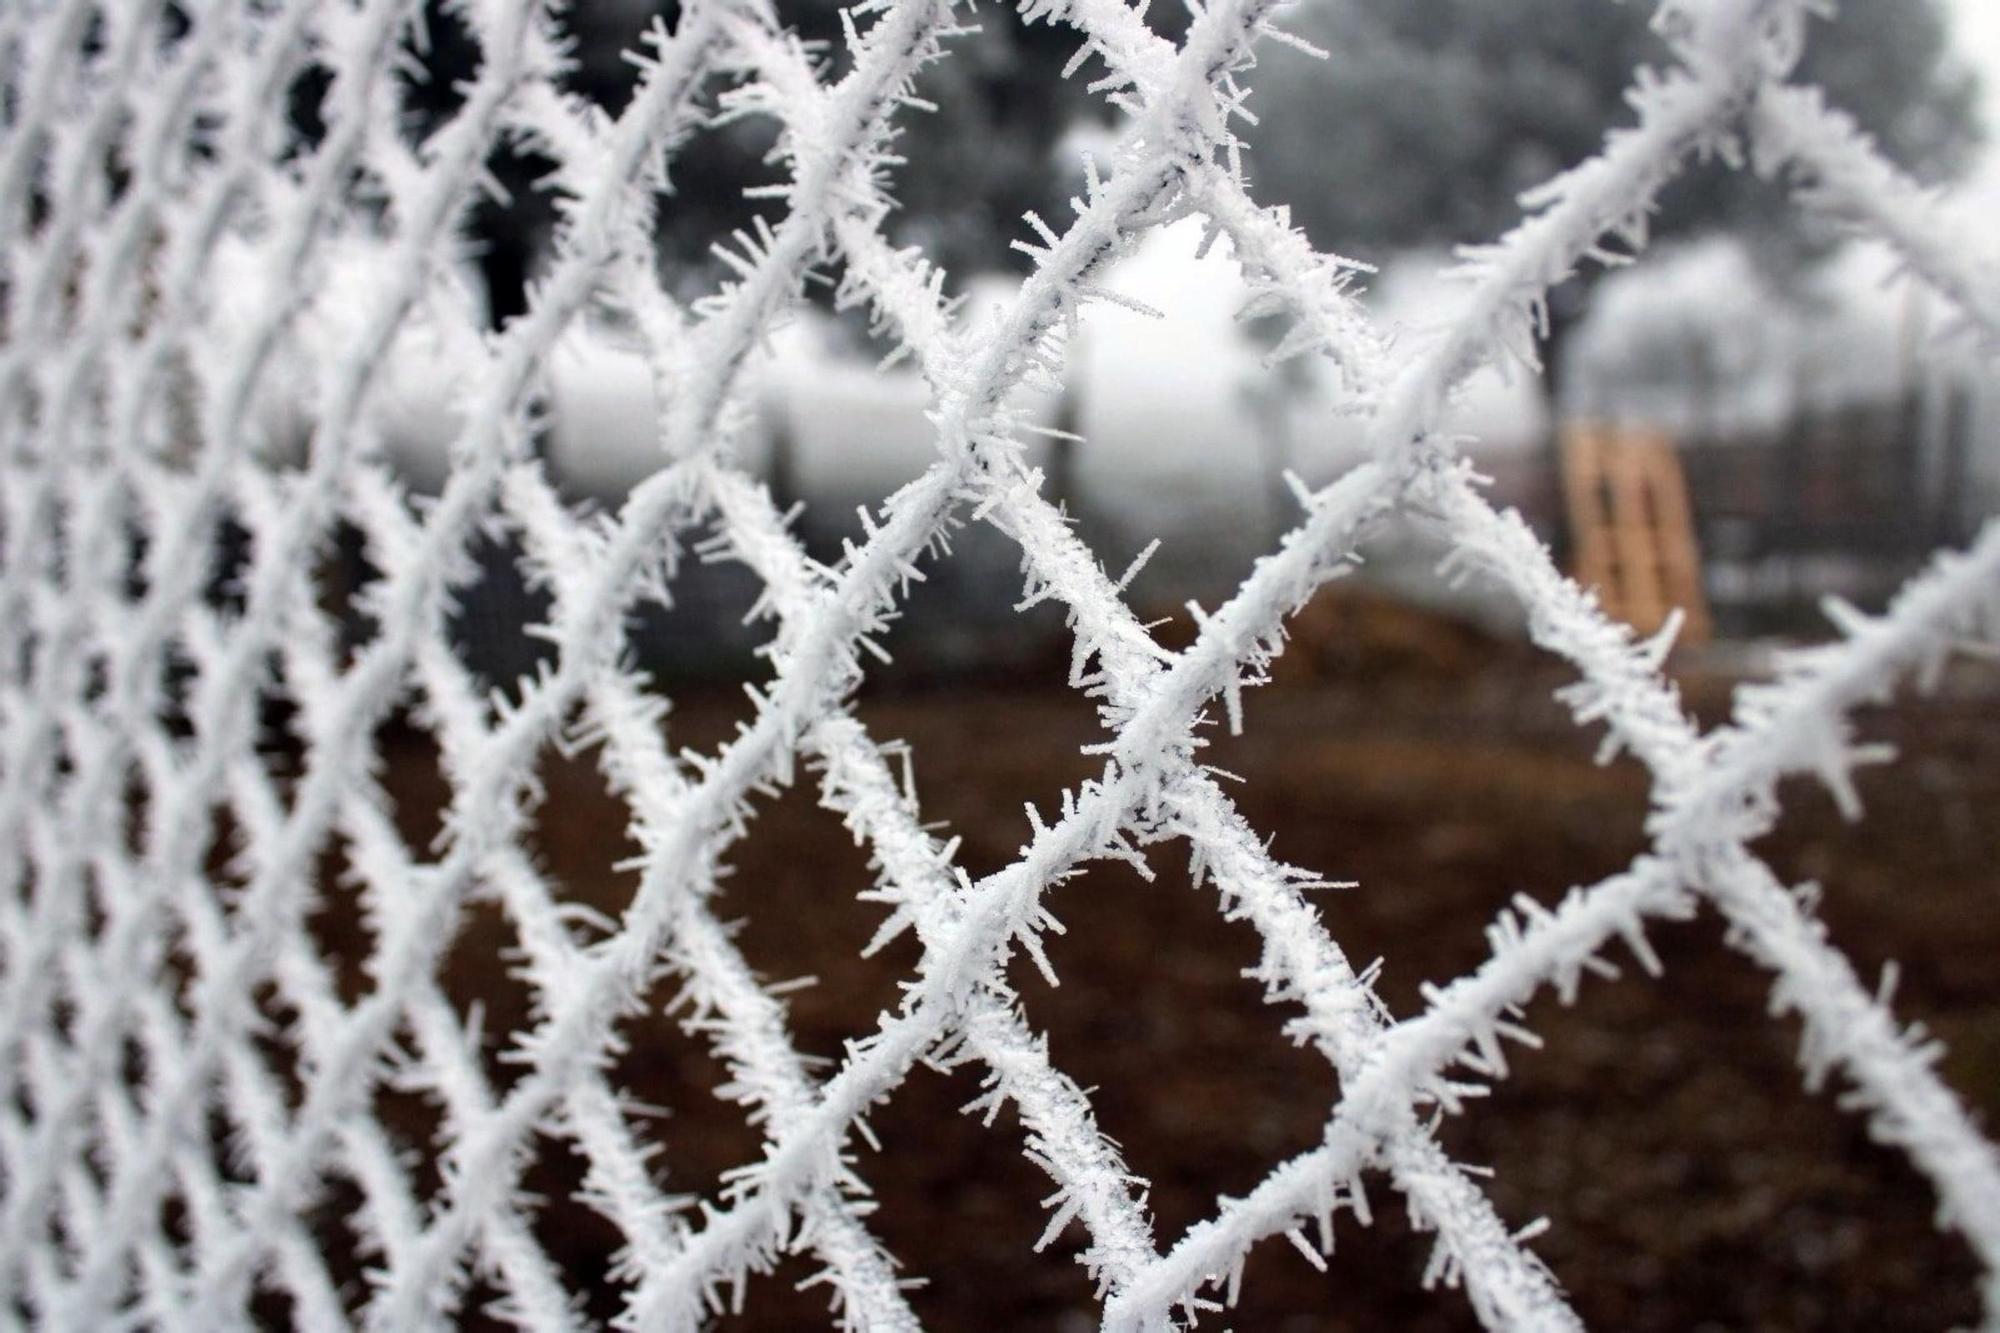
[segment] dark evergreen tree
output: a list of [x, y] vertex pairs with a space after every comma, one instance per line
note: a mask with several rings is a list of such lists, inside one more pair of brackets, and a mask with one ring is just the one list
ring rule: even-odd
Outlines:
[[[1023, 234], [1024, 211], [1058, 217], [1072, 186], [1056, 158], [1067, 131], [1086, 118], [1108, 123], [1111, 112], [1086, 86], [1101, 69], [1094, 61], [1063, 78], [1080, 40], [1067, 26], [1024, 23], [1013, 7], [996, 5], [966, 13], [972, 31], [952, 40], [953, 58], [930, 66], [917, 89], [938, 110], [901, 118], [899, 148], [910, 164], [898, 173], [894, 193], [901, 207], [889, 230], [898, 242], [921, 242], [955, 280], [977, 272], [1026, 266], [1008, 242]], [[709, 129], [683, 144], [672, 165], [673, 194], [662, 202], [660, 240], [667, 269], [696, 292], [715, 281], [709, 244], [750, 221], [760, 206], [742, 192], [774, 178], [763, 158], [775, 139], [775, 125], [747, 118]], [[507, 196], [480, 206], [470, 228], [491, 293], [496, 323], [521, 309], [524, 286], [554, 218], [551, 202], [535, 185], [548, 164], [532, 153], [509, 149], [488, 164]], [[573, 6], [563, 17], [576, 59], [569, 86], [615, 114], [636, 84], [636, 70], [624, 56], [656, 21], [672, 27], [679, 15], [676, 0], [601, 0]], [[469, 74], [477, 53], [447, 5], [430, 0], [427, 42], [412, 54], [413, 133], [421, 137], [457, 103], [456, 85]], [[779, 19], [807, 40], [820, 42], [833, 76], [845, 70], [836, 0], [778, 0]], [[1155, 20], [1163, 34], [1178, 39], [1188, 16], [1173, 5]]]
[[[1257, 81], [1251, 167], [1259, 197], [1285, 201], [1318, 246], [1376, 261], [1413, 245], [1489, 240], [1519, 220], [1519, 192], [1597, 151], [1606, 127], [1631, 117], [1621, 98], [1636, 63], [1669, 63], [1671, 55], [1649, 28], [1653, 5], [1590, 0], [1318, 0], [1288, 16], [1285, 25], [1331, 53], [1324, 63], [1283, 48], [1270, 51]], [[1948, 20], [1940, 0], [1844, 0], [1838, 24], [1815, 24], [1798, 79], [1820, 85], [1879, 139], [1887, 156], [1923, 180], [1943, 180], [1962, 170], [1979, 140], [1975, 78], [1950, 57]], [[1655, 234], [1668, 235], [1727, 225], [1740, 231], [1781, 280], [1826, 245], [1769, 183], [1713, 165], [1686, 173], [1663, 198]], [[1555, 294], [1552, 336], [1558, 342], [1580, 310], [1591, 270]]]
[[[1284, 202], [1320, 246], [1370, 259], [1416, 244], [1490, 238], [1518, 216], [1517, 193], [1596, 149], [1604, 127], [1625, 113], [1619, 98], [1635, 62], [1668, 58], [1648, 27], [1651, 4], [1586, 0], [1317, 0], [1281, 21], [1333, 54], [1323, 63], [1270, 43], [1257, 82], [1251, 164], [1259, 197]], [[1094, 60], [1064, 80], [1077, 40], [1070, 28], [1022, 22], [1013, 6], [995, 5], [968, 12], [978, 30], [955, 39], [955, 57], [930, 67], [919, 90], [938, 111], [903, 118], [894, 238], [922, 242], [955, 278], [1024, 262], [1009, 246], [1027, 209], [1057, 220], [1072, 186], [1055, 150], [1074, 125], [1111, 114], [1085, 87], [1099, 69]], [[1800, 78], [1822, 83], [1879, 138], [1892, 159], [1926, 179], [1948, 178], [1965, 164], [1976, 141], [1974, 79], [1949, 59], [1947, 25], [1939, 0], [1846, 0], [1840, 24], [1819, 25]], [[757, 212], [743, 189], [772, 179], [764, 158], [776, 128], [750, 118], [696, 134], [677, 154], [660, 227], [664, 264], [695, 292], [714, 282], [706, 247]], [[548, 195], [536, 187], [547, 163], [513, 148], [489, 164], [507, 196], [481, 205], [471, 225], [498, 322], [516, 311], [554, 215]], [[597, 0], [566, 11], [576, 62], [570, 85], [614, 113], [630, 95], [637, 73], [623, 55], [655, 21], [676, 22], [677, 0]], [[1797, 227], [1764, 225], [1778, 215], [1776, 191], [1737, 172], [1690, 172], [1663, 203], [1663, 233], [1730, 223], [1767, 242], [1772, 263], [1782, 269], [1800, 257]], [[476, 53], [446, 3], [430, 0], [427, 42], [414, 54], [412, 133], [422, 136], [453, 106]], [[836, 0], [779, 0], [779, 18], [822, 46], [836, 75], [843, 57]], [[1185, 30], [1185, 7], [1165, 3], [1148, 17], [1170, 39]], [[1558, 337], [1582, 292], [1558, 293]]]

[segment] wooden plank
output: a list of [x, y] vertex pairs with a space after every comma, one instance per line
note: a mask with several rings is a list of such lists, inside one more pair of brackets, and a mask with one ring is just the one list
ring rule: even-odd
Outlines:
[[1685, 618], [1680, 641], [1705, 644], [1712, 636], [1712, 622], [1705, 593], [1699, 549], [1693, 522], [1685, 473], [1670, 437], [1655, 432], [1648, 441], [1650, 490], [1655, 511], [1664, 590], [1669, 602], [1682, 608]]
[[1595, 588], [1605, 613], [1628, 622], [1642, 633], [1655, 633], [1675, 605], [1684, 611], [1682, 642], [1705, 642], [1713, 631], [1703, 585], [1684, 471], [1672, 440], [1659, 431], [1611, 428], [1596, 423], [1572, 422], [1562, 427], [1560, 456], [1564, 494], [1574, 541], [1573, 573], [1580, 583]]
[[1585, 587], [1595, 587], [1608, 610], [1617, 597], [1614, 549], [1610, 534], [1611, 518], [1604, 496], [1604, 463], [1605, 437], [1596, 425], [1579, 422], [1564, 426], [1561, 438], [1562, 477], [1573, 540], [1574, 575]]
[[1620, 435], [1612, 446], [1608, 470], [1611, 482], [1614, 536], [1623, 575], [1619, 591], [1623, 618], [1643, 633], [1652, 633], [1663, 623], [1667, 609], [1659, 568], [1659, 535], [1654, 528], [1650, 496], [1650, 477], [1644, 448], [1633, 437]]

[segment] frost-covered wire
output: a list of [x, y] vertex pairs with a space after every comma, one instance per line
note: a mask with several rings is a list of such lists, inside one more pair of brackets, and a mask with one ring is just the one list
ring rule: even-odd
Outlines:
[[2000, 343], [2000, 264], [1990, 232], [1952, 214], [1933, 191], [1924, 190], [1883, 158], [1852, 117], [1828, 105], [1821, 89], [1773, 82], [1760, 90], [1749, 114], [1753, 161], [1761, 174], [1790, 179], [1802, 203], [1860, 232], [1886, 241], [1909, 269], [1954, 303], [1988, 346]]
[[[1032, 217], [1034, 272], [1012, 305], [967, 325], [930, 262], [886, 239], [896, 115], [959, 30], [946, 0], [883, 0], [850, 16], [848, 71], [835, 80], [756, 0], [691, 5], [648, 54], [633, 102], [607, 120], [562, 91], [560, 35], [532, 0], [470, 0], [460, 9], [481, 61], [447, 127], [412, 151], [379, 87], [415, 10], [397, 2], [209, 6], [154, 59], [154, 5], [100, 6], [57, 0], [0, 14], [7, 139], [0, 148], [10, 336], [1, 342], [0, 841], [14, 893], [1, 911], [0, 1286], [47, 1325], [92, 1327], [117, 1314], [186, 1329], [239, 1322], [257, 1285], [281, 1289], [303, 1327], [422, 1327], [455, 1315], [473, 1265], [501, 1289], [493, 1312], [535, 1329], [576, 1326], [575, 1295], [528, 1228], [521, 1169], [537, 1133], [569, 1139], [586, 1158], [585, 1199], [625, 1235], [626, 1322], [690, 1326], [727, 1306], [783, 1250], [814, 1250], [838, 1315], [852, 1327], [913, 1327], [902, 1278], [865, 1223], [872, 1204], [849, 1141], [917, 1061], [986, 1066], [979, 1112], [1018, 1107], [1028, 1155], [1054, 1182], [1042, 1244], [1078, 1218], [1109, 1325], [1161, 1327], [1211, 1308], [1256, 1239], [1283, 1233], [1319, 1264], [1335, 1210], [1370, 1216], [1365, 1176], [1381, 1169], [1437, 1243], [1429, 1278], [1458, 1281], [1491, 1327], [1573, 1327], [1557, 1285], [1431, 1137], [1429, 1117], [1504, 1070], [1516, 1007], [1547, 984], [1568, 995], [1619, 938], [1650, 966], [1644, 922], [1712, 902], [1805, 1024], [1808, 1077], [1841, 1071], [1878, 1134], [1909, 1152], [1987, 1267], [1988, 1311], [2000, 1304], [2000, 1167], [1931, 1060], [1746, 844], [1769, 827], [1782, 774], [1814, 771], [1851, 807], [1849, 708], [1994, 632], [1999, 535], [1940, 565], [1877, 620], [1838, 611], [1845, 637], [1743, 694], [1733, 726], [1699, 734], [1660, 675], [1667, 638], [1637, 644], [1555, 569], [1522, 524], [1488, 506], [1436, 432], [1454, 387], [1496, 356], [1530, 363], [1546, 290], [1619, 236], [1636, 249], [1655, 193], [1694, 154], [1755, 158], [1888, 241], [1990, 335], [1994, 281], [1836, 112], [1788, 84], [1808, 8], [1796, 0], [1667, 0], [1659, 17], [1677, 64], [1633, 85], [1635, 124], [1533, 197], [1521, 228], [1463, 259], [1464, 302], [1437, 335], [1391, 352], [1352, 299], [1353, 264], [1323, 254], [1244, 190], [1233, 134], [1256, 41], [1282, 37], [1264, 0], [1217, 0], [1174, 48], [1118, 0], [1028, 0], [1024, 17], [1074, 27], [1128, 128], [1060, 231]], [[1458, 571], [1494, 576], [1525, 603], [1536, 638], [1580, 668], [1567, 701], [1655, 773], [1654, 849], [1625, 873], [1547, 909], [1523, 899], [1491, 928], [1492, 960], [1393, 1024], [1303, 896], [1315, 877], [1276, 863], [1201, 765], [1196, 729], [1218, 703], [1233, 727], [1298, 608], [1379, 518], [1400, 507], [1441, 525]], [[1260, 314], [1287, 321], [1276, 355], [1327, 354], [1370, 429], [1375, 459], [1302, 501], [1307, 515], [1178, 654], [1158, 647], [1025, 465], [1019, 389], [1053, 384], [1103, 268], [1145, 230], [1193, 212], [1228, 240]], [[1054, 888], [1084, 865], [1175, 838], [1264, 945], [1255, 976], [1341, 1077], [1325, 1140], [1160, 1254], [1137, 1181], [1029, 1023], [1003, 973], [1016, 948], [1045, 969]], [[1070, 611], [1074, 685], [1099, 703], [1104, 770], [1034, 821], [1022, 861], [973, 884], [846, 704], [900, 597], [970, 513], [1020, 544], [1026, 595]], [[833, 569], [808, 561], [763, 490], [727, 461], [758, 347], [821, 269], [930, 385], [941, 459], [873, 513]], [[904, 1003], [818, 1083], [709, 902], [757, 793], [797, 780], [802, 763], [871, 856], [883, 940], [913, 930], [923, 954]], [[712, 756], [668, 753], [660, 700], [621, 656], [627, 611], [669, 593], [683, 537], [707, 523], [703, 557], [740, 560], [762, 581], [772, 674], [739, 736]], [[654, 375], [663, 465], [607, 520], [570, 513], [530, 456], [545, 357], [594, 304], [631, 317]], [[766, 1148], [695, 1211], [665, 1191], [608, 1067], [623, 1019], [665, 970], [683, 986], [683, 1024], [713, 1044]], [[683, 312], [651, 273], [652, 198], [715, 81], [718, 117], [771, 116], [786, 180], [759, 193], [783, 212], [721, 247], [733, 279]], [[524, 316], [485, 338], [442, 274], [487, 152], [510, 136], [548, 154], [561, 217], [554, 262]], [[522, 850], [538, 750], [595, 740], [643, 850], [640, 888], [616, 921], [577, 911]], [[518, 536], [525, 572], [550, 590], [553, 664], [506, 694], [481, 699], [446, 633], [475, 539]], [[381, 367], [422, 320], [449, 351], [462, 421], [442, 495], [419, 509], [373, 455]], [[523, 1075], [501, 1093], [435, 975], [469, 897], [484, 891], [513, 923], [537, 1016], [512, 1042]], [[437, 737], [452, 792], [435, 860], [403, 848], [372, 770], [374, 726], [404, 705]], [[370, 931], [370, 990], [346, 1003], [305, 927], [317, 857], [335, 839], [346, 848]], [[371, 1099], [392, 1076], [434, 1100], [449, 1134], [438, 1198], [423, 1205]], [[353, 525], [380, 575], [354, 602], [377, 626], [350, 661], [316, 594], [314, 560], [335, 523]], [[311, 327], [310, 443], [296, 473], [258, 459], [274, 366]], [[336, 1287], [305, 1216], [331, 1174], [362, 1190], [351, 1230], [379, 1262], [365, 1305]], [[282, 162], [259, 120], [309, 58], [332, 73], [324, 139]], [[260, 691], [295, 702], [304, 771], [280, 785], [255, 756]], [[203, 556], [228, 520], [249, 538], [238, 612], [206, 605]], [[308, 300], [336, 245], [378, 228], [385, 263]], [[290, 1014], [297, 1098], [258, 1044], [266, 989]], [[219, 896], [203, 871], [215, 812], [235, 826], [237, 892]], [[219, 255], [241, 250], [263, 280], [233, 306], [204, 289]], [[80, 166], [121, 142], [139, 161], [115, 197]], [[232, 1137], [227, 1173], [199, 1135], [217, 1112]], [[184, 661], [186, 735], [161, 723]], [[127, 531], [151, 538], [131, 588]], [[74, 298], [46, 300], [87, 253]]]

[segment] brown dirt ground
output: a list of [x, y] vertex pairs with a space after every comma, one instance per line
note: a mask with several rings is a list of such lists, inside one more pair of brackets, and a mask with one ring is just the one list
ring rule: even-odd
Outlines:
[[[1962, 1244], [1934, 1229], [1928, 1187], [1827, 1094], [1804, 1091], [1795, 1064], [1796, 1024], [1766, 1017], [1767, 979], [1706, 919], [1654, 931], [1666, 975], [1589, 983], [1573, 1009], [1545, 997], [1528, 1014], [1544, 1050], [1515, 1049], [1513, 1076], [1441, 1132], [1456, 1158], [1495, 1169], [1491, 1192], [1507, 1220], [1553, 1222], [1537, 1245], [1590, 1325], [1621, 1329], [1943, 1329], [1975, 1318], [1974, 1265]], [[1484, 927], [1514, 893], [1545, 899], [1621, 868], [1640, 847], [1646, 785], [1629, 760], [1603, 767], [1550, 698], [1564, 672], [1525, 648], [1492, 646], [1455, 627], [1394, 619], [1249, 698], [1245, 736], [1214, 735], [1213, 762], [1241, 777], [1235, 797], [1281, 858], [1361, 885], [1320, 896], [1328, 929], [1357, 962], [1386, 958], [1380, 991], [1399, 1016], [1416, 1012], [1420, 982], [1449, 980], [1485, 958]], [[1021, 964], [1013, 978], [1059, 1064], [1094, 1092], [1100, 1120], [1147, 1179], [1157, 1235], [1166, 1243], [1285, 1157], [1313, 1146], [1336, 1089], [1321, 1060], [1280, 1037], [1283, 1019], [1240, 974], [1256, 957], [1249, 928], [1220, 920], [1212, 889], [1191, 889], [1183, 851], [1154, 850], [1155, 883], [1119, 865], [1095, 867], [1050, 899], [1069, 932], [1050, 941], [1058, 989]], [[1767, 852], [1787, 878], [1822, 880], [1831, 933], [1870, 978], [1891, 957], [1904, 969], [1898, 1008], [1950, 1042], [1944, 1073], [1984, 1118], [2000, 1110], [2000, 820], [2000, 728], [1993, 695], [1967, 690], [1869, 717], [1867, 731], [1902, 748], [1900, 763], [1865, 775], [1866, 821], [1845, 825], [1822, 790], [1798, 782]], [[913, 1304], [938, 1329], [1083, 1329], [1096, 1308], [1070, 1232], [1036, 1255], [1048, 1182], [1022, 1156], [1011, 1114], [988, 1131], [957, 1109], [977, 1094], [977, 1075], [918, 1070], [870, 1122], [883, 1150], [858, 1150], [880, 1202], [875, 1228], [922, 1287]], [[789, 1002], [801, 1048], [830, 1058], [893, 1004], [916, 955], [907, 938], [871, 961], [857, 957], [880, 911], [854, 898], [870, 882], [863, 857], [837, 822], [799, 789], [764, 803], [718, 903], [766, 978], [819, 977]], [[996, 686], [864, 697], [860, 711], [878, 738], [909, 741], [926, 810], [964, 839], [962, 861], [974, 875], [1009, 862], [1028, 831], [1023, 801], [1049, 809], [1061, 789], [1096, 771], [1078, 748], [1100, 738], [1094, 715], [1049, 665], [1049, 688]], [[1342, 1217], [1331, 1273], [1321, 1276], [1280, 1240], [1254, 1252], [1238, 1310], [1203, 1326], [1285, 1330], [1473, 1328], [1463, 1297], [1421, 1289], [1427, 1244], [1410, 1233], [1385, 1181], [1372, 1230]], [[722, 1171], [755, 1155], [756, 1137], [712, 1092], [724, 1075], [703, 1044], [657, 1012], [667, 984], [631, 1024], [615, 1078], [656, 1107], [668, 1187], [711, 1194]], [[631, 888], [623, 815], [585, 756], [546, 761], [536, 851], [566, 893], [614, 907]], [[605, 1318], [616, 1312], [612, 1229], [565, 1198], [580, 1174], [573, 1155], [542, 1141], [528, 1183], [548, 1199], [535, 1228]], [[527, 995], [503, 970], [512, 931], [496, 908], [476, 906], [446, 976], [460, 1004], [480, 1003], [491, 1046], [528, 1020]], [[824, 1326], [825, 1293], [792, 1289], [812, 1268], [803, 1258], [752, 1284], [734, 1330]], [[438, 778], [419, 738], [396, 731], [387, 778], [413, 841], [434, 832]], [[712, 746], [748, 709], [741, 698], [699, 694], [679, 701], [669, 725], [678, 743]], [[319, 921], [328, 948], [353, 961], [362, 939], [337, 895]], [[381, 1113], [413, 1139], [435, 1124], [419, 1096], [384, 1093]], [[1723, 707], [1723, 682], [1694, 675], [1684, 688], [1711, 719]], [[355, 1201], [338, 1195], [324, 1205], [329, 1222]]]

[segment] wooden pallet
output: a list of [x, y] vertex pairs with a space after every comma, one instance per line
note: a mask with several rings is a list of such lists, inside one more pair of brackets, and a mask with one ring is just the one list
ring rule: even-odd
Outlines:
[[1658, 630], [1676, 605], [1685, 615], [1678, 642], [1706, 643], [1712, 631], [1684, 475], [1671, 439], [1659, 431], [1571, 422], [1563, 428], [1561, 442], [1563, 482], [1574, 547], [1574, 575], [1582, 585], [1595, 588], [1605, 610], [1647, 635]]

